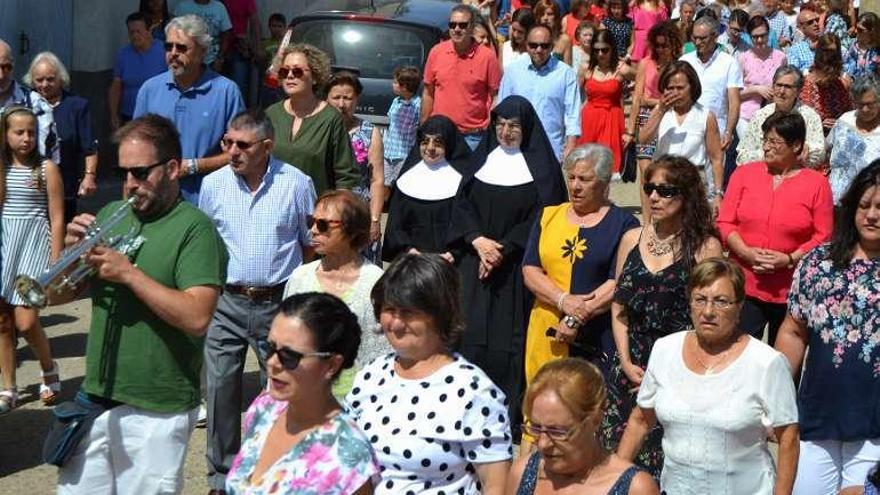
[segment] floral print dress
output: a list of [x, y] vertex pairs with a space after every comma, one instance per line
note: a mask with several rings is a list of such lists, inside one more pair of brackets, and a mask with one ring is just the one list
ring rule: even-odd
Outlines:
[[340, 495], [352, 494], [367, 482], [378, 480], [379, 466], [368, 441], [354, 422], [346, 413], [342, 412], [308, 434], [286, 454], [280, 458], [257, 479], [253, 479], [252, 475], [270, 431], [277, 418], [286, 412], [289, 402], [276, 401], [265, 392], [254, 400], [245, 415], [244, 432], [241, 449], [235, 458], [226, 480], [226, 490], [229, 495], [239, 494]]
[[[648, 360], [654, 344], [661, 337], [687, 329], [690, 325], [690, 314], [686, 293], [688, 270], [687, 265], [682, 258], [655, 273], [650, 271], [645, 265], [638, 244], [628, 255], [618, 280], [614, 296], [615, 301], [625, 306], [629, 325], [629, 344], [631, 360], [634, 365], [647, 369]], [[631, 412], [636, 403], [636, 392], [629, 392], [637, 386], [627, 378], [621, 368], [619, 354], [615, 353], [609, 386], [609, 405], [602, 426], [602, 436], [606, 447], [615, 451], [622, 436]], [[661, 446], [662, 430], [658, 423], [649, 434], [634, 462], [648, 471], [658, 480], [663, 464], [663, 455]]]
[[[360, 179], [358, 183], [351, 191], [363, 199], [369, 208], [371, 197], [371, 185], [373, 169], [369, 161], [369, 150], [372, 142], [373, 124], [361, 118], [359, 126], [350, 132], [351, 145], [357, 168], [360, 173]], [[371, 243], [362, 250], [361, 254], [375, 265], [382, 267], [381, 254], [381, 241], [376, 241]]]
[[880, 259], [853, 259], [847, 266], [836, 268], [829, 257], [830, 245], [816, 247], [803, 258], [796, 269], [788, 299], [789, 311], [794, 319], [806, 325], [808, 332], [808, 350], [798, 395], [799, 426], [802, 440], [862, 441], [880, 437], [880, 424], [876, 420], [880, 415]]

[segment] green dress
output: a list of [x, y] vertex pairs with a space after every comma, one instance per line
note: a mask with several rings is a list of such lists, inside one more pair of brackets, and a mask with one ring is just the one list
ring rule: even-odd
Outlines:
[[351, 189], [360, 183], [360, 173], [356, 167], [348, 133], [338, 112], [328, 105], [314, 115], [304, 119], [296, 136], [292, 136], [293, 117], [284, 109], [284, 100], [269, 107], [266, 112], [275, 130], [275, 140], [273, 155], [280, 160], [295, 166], [311, 178], [318, 197], [328, 189]]

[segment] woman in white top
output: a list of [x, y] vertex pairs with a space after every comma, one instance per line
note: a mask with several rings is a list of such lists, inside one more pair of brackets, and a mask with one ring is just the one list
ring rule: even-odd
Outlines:
[[360, 254], [361, 249], [370, 242], [370, 213], [363, 199], [348, 190], [332, 190], [324, 193], [317, 199], [313, 215], [309, 220], [312, 247], [321, 259], [300, 266], [293, 271], [285, 287], [284, 298], [294, 294], [309, 292], [320, 292], [332, 294], [342, 300], [357, 317], [362, 333], [354, 368], [344, 370], [333, 388], [337, 396], [345, 395], [356, 372], [377, 357], [390, 352], [391, 348], [386, 338], [377, 332], [377, 323], [370, 300], [370, 292], [382, 273], [382, 269], [371, 263]]
[[662, 96], [639, 134], [639, 143], [649, 143], [656, 138], [657, 142], [654, 156], [662, 156], [668, 154], [685, 157], [705, 173], [707, 196], [717, 209], [722, 192], [723, 176], [721, 141], [716, 115], [697, 102], [702, 91], [698, 76], [688, 62], [674, 61], [666, 66], [660, 76], [658, 86]]
[[[693, 331], [675, 333], [656, 341], [638, 393], [638, 407], [634, 409], [617, 453], [625, 459], [633, 459], [647, 433], [659, 421], [664, 430], [662, 442], [665, 460], [661, 477], [661, 489], [670, 494], [763, 495], [791, 493], [798, 461], [798, 419], [794, 384], [784, 355], [738, 329], [737, 324], [744, 297], [744, 274], [737, 265], [723, 258], [710, 258], [695, 266], [688, 283]], [[776, 465], [767, 443], [768, 426], [772, 428], [779, 445]]]
[[523, 57], [528, 58], [528, 53], [526, 49], [526, 38], [528, 30], [536, 23], [531, 9], [527, 8], [516, 9], [511, 18], [509, 28], [509, 39], [502, 44], [501, 57], [502, 68], [506, 68], [510, 64], [516, 60]]

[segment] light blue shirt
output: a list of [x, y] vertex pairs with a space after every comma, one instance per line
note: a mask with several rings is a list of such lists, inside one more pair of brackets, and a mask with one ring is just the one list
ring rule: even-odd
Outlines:
[[204, 179], [198, 206], [213, 222], [225, 243], [229, 256], [227, 284], [267, 287], [285, 282], [294, 269], [303, 263], [302, 249], [311, 241], [306, 217], [312, 214], [316, 196], [311, 178], [293, 166], [271, 157], [261, 184], [253, 194], [244, 179], [228, 165], [208, 175]]
[[518, 95], [527, 99], [534, 107], [557, 156], [561, 160], [565, 137], [580, 136], [580, 102], [575, 71], [566, 64], [552, 57], [540, 68], [535, 68], [530, 57], [523, 57], [509, 64], [505, 69], [498, 95], [498, 102], [511, 95]]
[[204, 20], [208, 28], [209, 33], [212, 37], [211, 45], [205, 56], [205, 64], [212, 64], [219, 53], [221, 37], [222, 33], [231, 30], [233, 27], [229, 14], [224, 4], [216, 0], [211, 0], [206, 4], [199, 4], [192, 0], [183, 0], [178, 3], [174, 9], [174, 17], [192, 14], [199, 16]]
[[[149, 79], [142, 85], [138, 93], [133, 117], [137, 118], [148, 113], [154, 113], [170, 119], [176, 126], [181, 138], [183, 159], [201, 158], [215, 155], [221, 152], [220, 141], [233, 117], [245, 108], [237, 84], [205, 66], [203, 75], [190, 87], [182, 91], [176, 84], [170, 70]], [[181, 191], [184, 199], [197, 206], [202, 175], [183, 177], [180, 181]]]

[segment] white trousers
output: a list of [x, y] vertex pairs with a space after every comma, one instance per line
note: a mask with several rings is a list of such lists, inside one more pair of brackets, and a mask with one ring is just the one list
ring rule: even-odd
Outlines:
[[100, 494], [109, 495], [131, 495], [173, 494], [180, 493], [183, 487], [183, 468], [188, 442], [196, 421], [197, 409], [180, 413], [158, 413], [145, 411], [126, 405], [121, 405], [105, 412], [96, 419], [89, 434], [85, 436], [70, 459], [59, 471], [58, 495]]
[[850, 486], [863, 486], [868, 474], [880, 460], [880, 438], [862, 441], [844, 442], [831, 440], [823, 441], [801, 441], [797, 475], [793, 491], [793, 495], [837, 495], [841, 489]]

